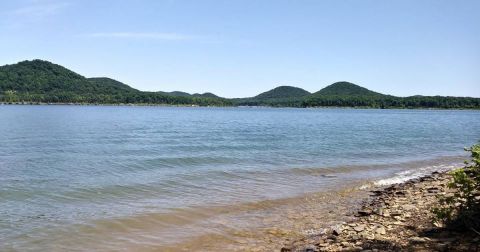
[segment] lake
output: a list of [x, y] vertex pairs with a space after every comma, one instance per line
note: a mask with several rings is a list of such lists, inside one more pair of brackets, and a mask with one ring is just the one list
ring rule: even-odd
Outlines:
[[436, 170], [457, 168], [467, 156], [462, 149], [480, 141], [480, 111], [458, 110], [301, 109], [285, 108], [215, 108], [116, 106], [4, 106], [0, 110], [0, 250], [38, 251], [113, 250], [132, 247], [136, 250], [171, 249], [180, 248], [182, 244], [197, 239], [197, 245], [223, 239], [226, 243], [237, 239], [238, 233], [261, 227], [259, 220], [269, 219], [276, 209], [296, 201], [309, 194], [342, 190], [348, 187], [366, 185], [373, 183], [386, 184], [400, 181]]

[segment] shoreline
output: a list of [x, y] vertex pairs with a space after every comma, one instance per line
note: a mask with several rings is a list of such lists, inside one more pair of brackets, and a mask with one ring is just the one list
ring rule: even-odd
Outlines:
[[56, 103], [34, 102], [0, 102], [0, 106], [9, 106], [13, 105], [26, 106], [30, 105], [31, 106], [101, 106], [124, 107], [191, 107], [214, 108], [277, 108], [306, 109], [349, 109], [356, 110], [354, 109], [363, 110], [433, 110], [446, 111], [444, 110], [453, 111], [475, 111], [480, 110], [480, 108], [452, 108], [430, 107], [388, 107], [388, 108], [361, 106], [354, 107], [330, 106], [297, 107], [289, 106], [247, 106], [243, 105], [221, 106], [211, 105], [205, 106], [194, 104], [172, 104], [138, 103]]
[[448, 172], [439, 172], [435, 171], [428, 175], [387, 186], [377, 186], [369, 188], [370, 194], [363, 202], [352, 209], [353, 218], [349, 221], [343, 222], [320, 231], [320, 234], [305, 237], [288, 243], [282, 247], [280, 251], [285, 252], [347, 251], [480, 251], [480, 237], [472, 231], [460, 232], [443, 228], [442, 226], [433, 224], [431, 208], [438, 203], [436, 196], [452, 192], [445, 187], [451, 177]]

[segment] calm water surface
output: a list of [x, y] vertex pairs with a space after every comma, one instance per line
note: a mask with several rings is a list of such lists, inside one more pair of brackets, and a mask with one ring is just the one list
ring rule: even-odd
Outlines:
[[[212, 230], [209, 226], [211, 211], [218, 217], [226, 212], [239, 211], [222, 226], [229, 229], [228, 223], [242, 222], [242, 205], [271, 200], [279, 200], [342, 187], [351, 183], [411, 175], [417, 172], [448, 168], [459, 164], [465, 156], [462, 148], [480, 141], [480, 111], [316, 109], [128, 107], [88, 106], [0, 106], [0, 250], [84, 250], [83, 244], [97, 240], [90, 249], [119, 249], [118, 244], [136, 244], [145, 248], [155, 245], [177, 242], [205, 231], [222, 234], [222, 229]], [[98, 240], [99, 235], [116, 232], [115, 237]], [[196, 223], [196, 228], [181, 228], [187, 224]]]

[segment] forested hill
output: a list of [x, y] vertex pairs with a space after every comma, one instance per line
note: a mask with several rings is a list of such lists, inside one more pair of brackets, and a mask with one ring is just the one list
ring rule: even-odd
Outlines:
[[303, 102], [304, 98], [311, 94], [311, 93], [303, 89], [297, 87], [287, 86], [280, 86], [270, 90], [262, 93], [254, 97], [248, 98], [239, 98], [233, 100], [234, 104], [241, 106], [266, 106], [289, 107], [301, 107]]
[[297, 87], [287, 86], [280, 86], [273, 89], [255, 96], [254, 98], [259, 99], [267, 99], [288, 98], [295, 98], [304, 97], [311, 94], [307, 91], [303, 89]]
[[317, 92], [314, 93], [313, 96], [384, 96], [384, 95], [367, 89], [365, 88], [349, 82], [343, 82], [337, 82], [322, 89]]
[[302, 102], [301, 107], [321, 107], [325, 106], [344, 107], [357, 107], [380, 108], [457, 108], [480, 109], [480, 98], [462, 97], [427, 96], [396, 97], [375, 92], [349, 82], [337, 82], [320, 90], [305, 98]]
[[169, 92], [146, 92], [135, 89], [119, 81], [104, 77], [94, 78], [87, 78], [59, 65], [40, 60], [18, 62], [17, 64], [0, 66], [0, 102], [14, 103], [19, 102], [48, 103], [82, 103], [105, 104], [156, 104], [179, 105], [220, 106], [263, 106], [286, 107], [351, 107], [374, 108], [457, 108], [480, 109], [480, 98], [461, 97], [424, 96], [399, 97], [378, 93], [349, 82], [337, 82], [313, 93], [297, 87], [283, 86], [278, 87], [250, 98], [227, 99], [219, 97], [212, 93], [194, 94], [179, 91]]
[[174, 91], [170, 92], [159, 92], [167, 95], [176, 96], [190, 97], [211, 98], [222, 98], [212, 93], [208, 92], [200, 94], [201, 93], [188, 94], [190, 93], [179, 91]]
[[99, 78], [87, 78], [56, 64], [41, 60], [34, 60], [32, 61], [24, 61], [11, 65], [0, 66], [0, 102], [20, 102], [24, 101], [29, 102], [52, 103], [91, 103], [110, 104], [133, 103], [154, 104], [216, 106], [228, 106], [232, 105], [231, 101], [219, 97], [205, 96], [193, 96], [189, 95], [183, 96], [161, 92], [142, 92], [118, 81], [108, 78], [103, 77]]

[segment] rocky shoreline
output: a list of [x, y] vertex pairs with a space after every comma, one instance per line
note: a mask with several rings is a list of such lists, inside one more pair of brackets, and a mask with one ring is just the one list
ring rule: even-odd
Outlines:
[[461, 232], [447, 229], [433, 223], [431, 210], [438, 202], [436, 195], [452, 193], [446, 186], [451, 177], [448, 173], [435, 172], [430, 175], [386, 187], [371, 190], [371, 196], [361, 204], [359, 208], [352, 213], [356, 216], [353, 220], [322, 230], [321, 234], [308, 237], [295, 241], [281, 249], [282, 252], [347, 251], [480, 251], [480, 235], [467, 229]]

